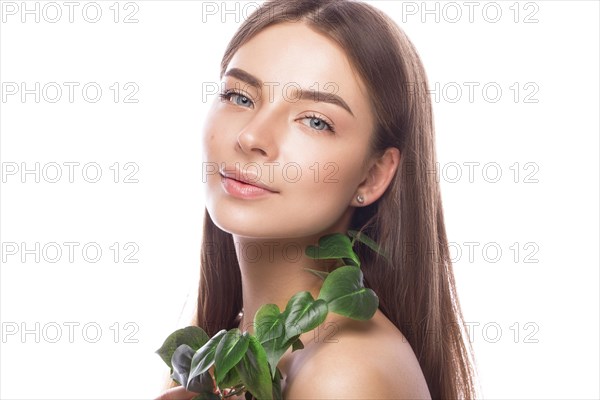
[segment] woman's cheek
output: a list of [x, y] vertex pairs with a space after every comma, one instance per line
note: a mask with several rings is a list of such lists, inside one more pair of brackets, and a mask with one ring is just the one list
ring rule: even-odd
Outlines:
[[301, 192], [300, 196], [305, 197], [305, 201], [320, 202], [322, 211], [331, 215], [342, 213], [347, 208], [355, 190], [353, 182], [356, 180], [352, 171], [332, 161], [323, 159], [303, 166], [306, 173], [303, 177], [301, 185], [296, 184], [294, 188], [294, 192]]
[[205, 162], [215, 161], [213, 160], [219, 155], [215, 153], [219, 146], [219, 139], [220, 137], [217, 130], [218, 124], [214, 119], [210, 119], [210, 122], [206, 123], [203, 128], [203, 138], [202, 142], [203, 148], [203, 158]]

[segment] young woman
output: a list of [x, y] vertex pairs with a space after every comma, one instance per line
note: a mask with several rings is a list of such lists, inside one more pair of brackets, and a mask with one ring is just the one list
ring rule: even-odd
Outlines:
[[[285, 354], [278, 366], [283, 374], [283, 396], [287, 399], [401, 398], [438, 399], [473, 398], [475, 393], [470, 344], [464, 340], [463, 323], [450, 262], [439, 185], [432, 173], [436, 161], [431, 106], [424, 69], [415, 49], [400, 28], [386, 15], [369, 4], [343, 0], [276, 0], [267, 2], [244, 22], [227, 47], [221, 66], [222, 94], [213, 104], [204, 127], [203, 144], [207, 192], [197, 317], [194, 322], [211, 336], [221, 329], [238, 328], [252, 332], [253, 315], [262, 304], [273, 303], [283, 310], [288, 300], [298, 291], [309, 291], [317, 298], [322, 281], [303, 268], [331, 271], [336, 266], [308, 258], [303, 250], [327, 233], [360, 230], [380, 244], [388, 253], [389, 262], [365, 246], [355, 248], [362, 262], [365, 286], [372, 288], [379, 297], [379, 309], [369, 321], [356, 321], [331, 313], [321, 327], [300, 337], [306, 348]], [[195, 395], [177, 387], [162, 393], [161, 399], [190, 399]]]

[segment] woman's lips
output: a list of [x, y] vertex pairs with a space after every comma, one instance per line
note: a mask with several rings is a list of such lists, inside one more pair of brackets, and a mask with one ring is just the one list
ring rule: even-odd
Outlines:
[[222, 175], [221, 177], [221, 181], [223, 189], [229, 194], [234, 197], [245, 199], [257, 198], [269, 195], [275, 194], [275, 192], [256, 186], [233, 179]]
[[269, 195], [279, 193], [277, 191], [261, 181], [259, 173], [255, 171], [247, 169], [242, 169], [237, 162], [235, 165], [225, 165], [220, 169], [222, 188], [229, 194], [234, 197], [245, 199], [250, 199], [262, 197]]

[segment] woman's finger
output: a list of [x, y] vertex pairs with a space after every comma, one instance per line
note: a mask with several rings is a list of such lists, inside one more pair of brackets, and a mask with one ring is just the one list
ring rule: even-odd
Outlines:
[[191, 392], [186, 390], [181, 386], [177, 386], [179, 387], [171, 388], [164, 392], [157, 398], [154, 400], [190, 400], [199, 393]]

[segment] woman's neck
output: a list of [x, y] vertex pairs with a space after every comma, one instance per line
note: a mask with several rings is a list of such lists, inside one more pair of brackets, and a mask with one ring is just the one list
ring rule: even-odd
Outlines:
[[319, 237], [309, 238], [281, 240], [277, 239], [260, 239], [241, 237], [233, 235], [234, 242], [241, 273], [243, 306], [243, 314], [239, 328], [254, 333], [253, 320], [256, 312], [263, 304], [276, 304], [282, 312], [290, 298], [295, 294], [302, 291], [309, 291], [316, 298], [322, 285], [323, 280], [303, 268], [309, 268], [323, 271], [327, 271], [334, 265], [336, 260], [316, 260], [305, 256], [305, 250], [308, 245], [316, 245]]

